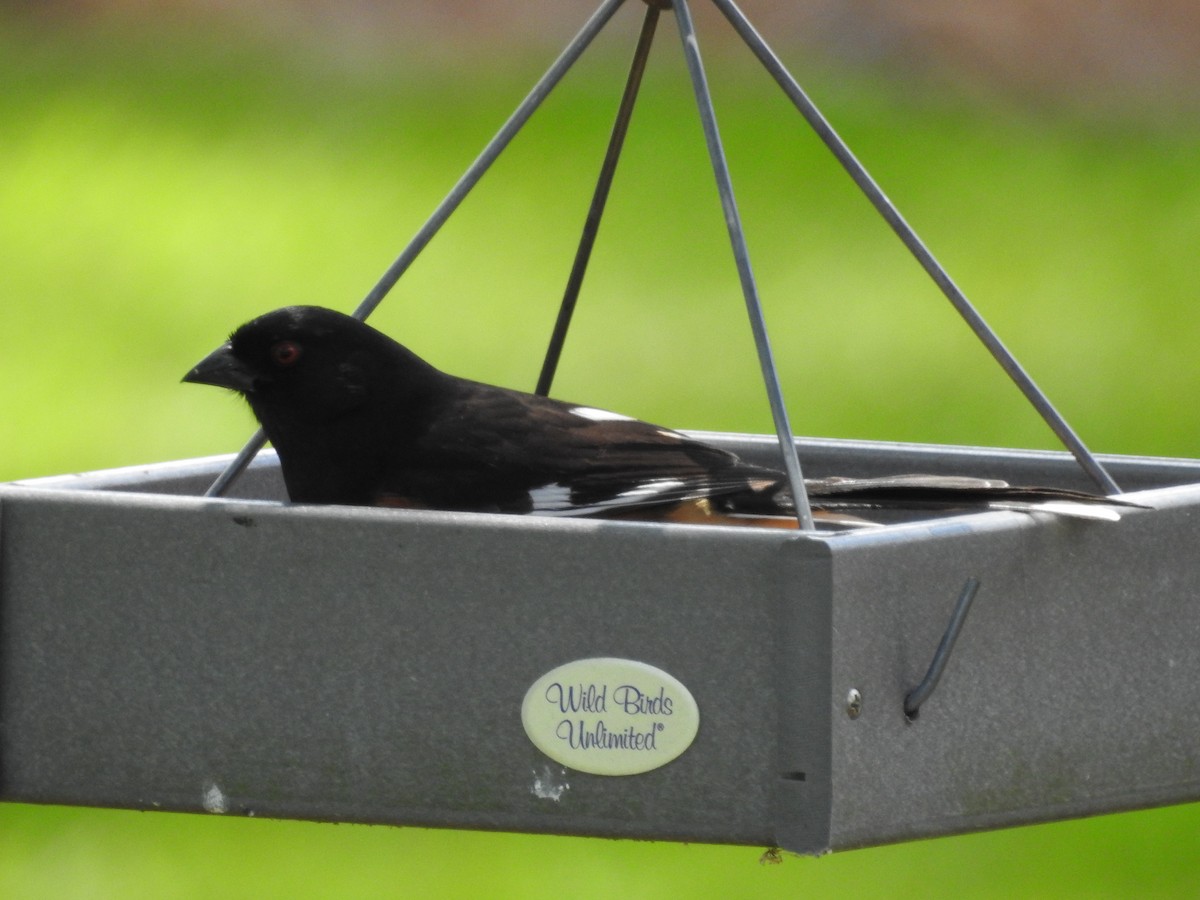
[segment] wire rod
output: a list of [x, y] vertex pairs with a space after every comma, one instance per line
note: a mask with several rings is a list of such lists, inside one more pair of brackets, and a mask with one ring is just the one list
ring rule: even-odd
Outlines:
[[242, 474], [265, 444], [267, 440], [265, 433], [260, 427], [205, 492], [204, 497], [222, 497], [232, 485]]
[[647, 11], [591, 203], [585, 221], [580, 241], [536, 387], [534, 393], [544, 396], [549, 394], [594, 245], [621, 153], [652, 45], [660, 11], [657, 6], [649, 5]]
[[905, 696], [903, 707], [905, 716], [911, 722], [917, 718], [920, 707], [934, 691], [946, 667], [951, 653], [961, 631], [968, 612], [980, 585], [979, 579], [970, 576], [966, 582], [957, 601], [950, 620], [935, 652], [924, 679]]
[[452, 189], [447, 196], [352, 314], [356, 318], [365, 319], [378, 305], [486, 171], [604, 26], [625, 0], [605, 0], [529, 93]]
[[[393, 263], [352, 313], [355, 318], [366, 320], [504, 149], [625, 0], [605, 0], [520, 104]], [[267, 440], [260, 428], [205, 493], [209, 497], [221, 497], [243, 472]]]
[[744, 297], [783, 460], [795, 503], [796, 516], [802, 531], [814, 532], [815, 526], [773, 356], [736, 202], [691, 14], [686, 0], [674, 0], [674, 7], [682, 41], [685, 59], [690, 74]]
[[1120, 494], [1120, 488], [1052, 404], [954, 282], [889, 199], [732, 0], [712, 0], [717, 6], [879, 213], [889, 225], [984, 345], [1094, 482], [1107, 494]]

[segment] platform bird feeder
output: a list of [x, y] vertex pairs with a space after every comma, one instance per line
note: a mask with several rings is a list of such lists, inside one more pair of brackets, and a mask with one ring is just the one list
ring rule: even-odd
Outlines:
[[[1198, 799], [1200, 791], [1200, 461], [1091, 455], [971, 306], [731, 0], [714, 3], [1063, 442], [1068, 453], [792, 439], [687, 1], [645, 2], [643, 27], [538, 390], [548, 393], [660, 15], [673, 12], [684, 48], [776, 426], [776, 436], [701, 435], [753, 462], [784, 468], [799, 503], [795, 530], [287, 505], [276, 459], [257, 437], [236, 455], [0, 485], [0, 800], [753, 845], [811, 853]], [[1099, 491], [1132, 503], [1114, 523], [1017, 510], [914, 514], [877, 528], [818, 532], [806, 510], [804, 476], [939, 473]], [[367, 317], [622, 2], [605, 0], [355, 312]]]

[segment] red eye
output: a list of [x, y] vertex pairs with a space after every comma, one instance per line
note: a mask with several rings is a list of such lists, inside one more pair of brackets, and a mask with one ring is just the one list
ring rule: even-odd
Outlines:
[[272, 360], [277, 366], [287, 367], [296, 363], [302, 354], [300, 345], [290, 340], [282, 340], [272, 345], [269, 352]]

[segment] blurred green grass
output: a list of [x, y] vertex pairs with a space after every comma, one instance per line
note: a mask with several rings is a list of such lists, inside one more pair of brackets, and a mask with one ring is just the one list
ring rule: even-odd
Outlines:
[[[0, 17], [0, 327], [0, 480], [233, 451], [251, 431], [251, 416], [235, 398], [177, 383], [184, 371], [242, 320], [288, 302], [353, 308], [550, 61], [535, 54], [435, 61], [415, 51], [358, 55], [192, 23], [93, 20], [85, 26]], [[1192, 406], [1200, 380], [1194, 256], [1200, 225], [1200, 123], [1167, 111], [1055, 106], [801, 60], [795, 73], [989, 320], [1095, 451], [1197, 456]], [[1174, 895], [1195, 892], [1200, 808], [1184, 807], [758, 866], [756, 850], [5, 806], [0, 807], [0, 891], [9, 896], [265, 896], [417, 894], [697, 896], [855, 895]], [[796, 431], [814, 435], [1052, 448], [1050, 435], [765, 77], [739, 55], [714, 54], [712, 81], [752, 253]], [[670, 23], [664, 23], [555, 392], [680, 427], [772, 431], [711, 177]], [[446, 369], [514, 387], [532, 387], [606, 139], [634, 29], [628, 20], [581, 62], [396, 288], [373, 321]]]

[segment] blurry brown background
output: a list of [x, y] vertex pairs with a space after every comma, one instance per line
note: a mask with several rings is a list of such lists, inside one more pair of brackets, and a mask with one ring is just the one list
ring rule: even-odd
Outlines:
[[[747, 1], [741, 7], [773, 46], [864, 66], [889, 66], [1042, 94], [1063, 95], [1085, 103], [1128, 100], [1146, 95], [1194, 106], [1200, 81], [1200, 4], [1193, 0], [1003, 0], [967, 4], [946, 0], [813, 0], [787, 3]], [[0, 3], [50, 15], [125, 15], [235, 17], [264, 29], [316, 40], [344, 52], [384, 52], [390, 46], [480, 50], [477, 46], [447, 43], [447, 38], [476, 42], [496, 51], [522, 45], [561, 45], [578, 27], [600, 0], [411, 0], [390, 3], [374, 0], [116, 0], [63, 0], [41, 4]], [[707, 28], [702, 34], [708, 50], [737, 40], [727, 28]], [[692, 9], [701, 26], [720, 15], [710, 3], [693, 0]]]

